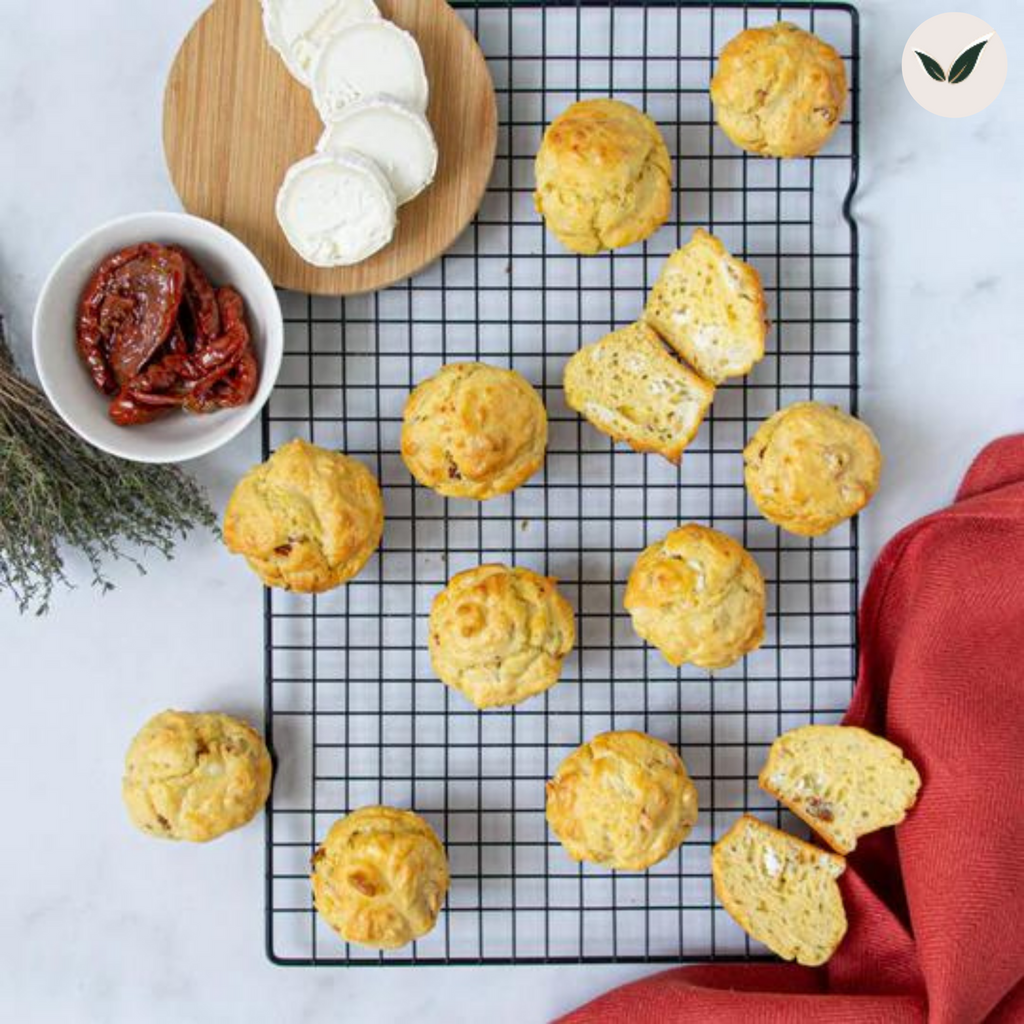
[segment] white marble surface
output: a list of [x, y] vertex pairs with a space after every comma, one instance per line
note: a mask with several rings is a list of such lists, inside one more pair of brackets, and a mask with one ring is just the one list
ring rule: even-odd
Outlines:
[[[120, 571], [118, 590], [101, 601], [86, 588], [62, 595], [47, 620], [20, 619], [7, 602], [0, 602], [4, 830], [0, 858], [4, 905], [0, 920], [0, 1018], [24, 1022], [346, 1020], [542, 1021], [627, 978], [646, 973], [642, 968], [289, 971], [269, 966], [262, 951], [262, 831], [257, 825], [204, 849], [188, 849], [150, 842], [127, 829], [117, 793], [124, 744], [141, 719], [162, 706], [218, 706], [259, 719], [261, 696], [261, 596], [242, 566], [207, 540], [188, 544], [173, 563], [150, 562], [148, 577]], [[879, 433], [888, 460], [884, 490], [864, 519], [866, 559], [901, 525], [947, 501], [970, 458], [987, 439], [1024, 427], [1024, 352], [1016, 278], [1024, 216], [1019, 196], [1024, 147], [1015, 113], [1024, 101], [1024, 85], [1012, 62], [1024, 51], [1024, 10], [1016, 3], [979, 0], [971, 10], [998, 28], [1011, 58], [1004, 94], [985, 113], [960, 121], [938, 119], [915, 106], [900, 81], [900, 55], [911, 29], [938, 10], [924, 0], [864, 0], [864, 171], [857, 211], [863, 227], [863, 412]], [[44, 275], [65, 246], [95, 223], [124, 211], [176, 207], [160, 153], [161, 87], [172, 53], [204, 0], [78, 0], [74, 2], [0, 1], [0, 306], [8, 313], [19, 356], [27, 358], [31, 309]], [[239, 470], [258, 457], [257, 430], [194, 467], [220, 505]], [[191, 642], [151, 647], [149, 626], [154, 617], [178, 623]]]

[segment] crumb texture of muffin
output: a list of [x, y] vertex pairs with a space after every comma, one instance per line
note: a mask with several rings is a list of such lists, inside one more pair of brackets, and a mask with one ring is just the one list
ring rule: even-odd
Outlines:
[[569, 856], [575, 861], [586, 861], [618, 870], [643, 871], [665, 858], [684, 841], [698, 818], [697, 791], [679, 754], [665, 742], [640, 732], [622, 731], [601, 734], [585, 743], [564, 760], [547, 786], [547, 821]]
[[242, 555], [266, 585], [303, 593], [318, 593], [331, 590], [358, 574], [380, 544], [384, 525], [384, 508], [380, 487], [370, 470], [357, 460], [298, 439], [279, 448], [268, 461], [251, 469], [235, 488], [225, 512], [224, 539], [229, 551]]
[[725, 668], [761, 645], [765, 633], [765, 583], [758, 565], [746, 549], [731, 537], [699, 524], [687, 524], [670, 532], [663, 540], [651, 545], [641, 553], [629, 577], [624, 601], [638, 635], [656, 647], [670, 664], [677, 666], [689, 663], [707, 669]]
[[807, 966], [818, 966], [828, 961], [846, 934], [847, 920], [837, 880], [847, 866], [843, 857], [824, 851], [747, 815], [743, 815], [712, 849], [712, 875], [716, 894], [728, 913], [748, 934], [782, 958]]
[[446, 497], [485, 500], [516, 490], [542, 467], [545, 458], [548, 434], [547, 412], [537, 390], [517, 372], [481, 363], [458, 363], [445, 365], [436, 375], [418, 384], [406, 403], [400, 447], [404, 462], [418, 482]]
[[826, 144], [839, 126], [847, 102], [848, 88], [844, 61], [834, 48], [816, 36], [790, 23], [780, 22], [774, 25], [744, 30], [726, 44], [721, 53], [711, 85], [711, 96], [718, 125], [738, 147], [756, 154], [784, 158], [813, 156]]
[[245, 722], [220, 713], [192, 713], [168, 710], [150, 719], [134, 738], [127, 753], [122, 788], [123, 799], [132, 822], [142, 831], [157, 838], [205, 843], [246, 824], [264, 807], [271, 789], [272, 761], [262, 737]]
[[690, 242], [670, 255], [649, 297], [644, 316], [645, 321], [691, 366], [708, 381], [719, 384], [728, 379], [746, 375], [764, 355], [768, 327], [765, 299], [759, 274], [752, 266], [732, 256], [718, 239], [702, 229], [696, 229]]
[[509, 707], [551, 688], [558, 681], [564, 660], [575, 643], [574, 612], [569, 602], [557, 591], [557, 581], [527, 570], [492, 563], [456, 575], [434, 601], [430, 616], [429, 647], [433, 668], [442, 682], [463, 694], [479, 708]]
[[799, 402], [776, 413], [762, 424], [744, 450], [746, 487], [762, 516], [789, 532], [805, 536], [820, 536], [861, 511], [877, 492], [883, 459], [876, 437], [865, 423], [834, 407], [817, 402]]
[[564, 387], [567, 404], [586, 418], [595, 428], [639, 452], [654, 452], [675, 463], [698, 432], [714, 397], [715, 387], [693, 372], [670, 353], [649, 325], [641, 322], [629, 325], [580, 350], [568, 361], [564, 374]]
[[433, 930], [450, 884], [448, 864], [443, 845], [429, 824], [414, 812], [380, 805], [358, 809], [335, 823], [312, 859], [312, 884], [316, 911], [348, 943], [381, 950], [399, 949]]
[[916, 768], [897, 745], [856, 726], [810, 725], [789, 731], [776, 739], [758, 779], [761, 786], [809, 825], [836, 851], [845, 854], [853, 851], [860, 836], [901, 823], [915, 803], [922, 782]]
[[612, 99], [589, 99], [572, 104], [548, 126], [536, 158], [535, 206], [551, 232], [571, 251], [588, 255], [633, 244], [652, 235], [669, 217], [672, 195], [672, 164], [663, 138], [652, 118], [628, 104]]

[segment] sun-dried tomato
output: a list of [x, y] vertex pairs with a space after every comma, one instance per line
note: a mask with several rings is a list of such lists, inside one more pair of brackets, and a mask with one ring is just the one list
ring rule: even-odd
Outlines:
[[81, 301], [78, 328], [78, 348], [98, 387], [108, 394], [134, 377], [168, 339], [175, 327], [183, 295], [186, 272], [185, 263], [180, 254], [158, 244], [144, 243], [115, 253], [101, 263], [87, 287]]
[[143, 243], [107, 257], [95, 272], [82, 298], [78, 327], [78, 349], [99, 390], [114, 396], [108, 413], [114, 422], [124, 426], [151, 422], [176, 408], [202, 414], [251, 402], [258, 386], [259, 370], [245, 318], [244, 300], [232, 287], [214, 288], [200, 265], [182, 248]]
[[221, 318], [215, 290], [201, 266], [182, 247], [170, 247], [183, 258], [186, 272], [184, 296], [184, 301], [179, 322], [187, 315], [192, 329], [186, 336], [193, 340], [191, 347], [204, 347], [219, 336], [221, 332]]

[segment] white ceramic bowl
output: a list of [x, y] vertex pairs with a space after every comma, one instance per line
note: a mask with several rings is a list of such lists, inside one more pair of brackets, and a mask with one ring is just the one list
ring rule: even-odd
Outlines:
[[[159, 463], [182, 461], [202, 456], [229, 442], [253, 421], [269, 397], [279, 374], [283, 352], [283, 316], [274, 286], [256, 257], [236, 238], [218, 226], [197, 217], [175, 212], [154, 212], [127, 216], [104, 224], [80, 240], [62, 256], [44, 284], [34, 313], [33, 348], [37, 371], [49, 399], [66, 422], [88, 442], [116, 456], [140, 462]], [[245, 301], [247, 320], [260, 368], [260, 384], [251, 404], [200, 416], [177, 412], [149, 424], [127, 427], [116, 426], [106, 415], [110, 399], [98, 391], [76, 351], [76, 319], [82, 293], [97, 265], [107, 256], [128, 246], [147, 241], [182, 245], [206, 271], [214, 285], [232, 285]]]

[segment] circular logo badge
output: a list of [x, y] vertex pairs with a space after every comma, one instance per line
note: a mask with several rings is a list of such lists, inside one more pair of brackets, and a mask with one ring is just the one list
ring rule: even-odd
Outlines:
[[920, 106], [937, 115], [955, 118], [970, 116], [989, 106], [1002, 90], [1007, 74], [1007, 55], [1003, 43], [993, 28], [977, 16], [961, 13], [945, 13], [923, 22], [911, 35], [903, 54], [902, 72], [908, 91]]

